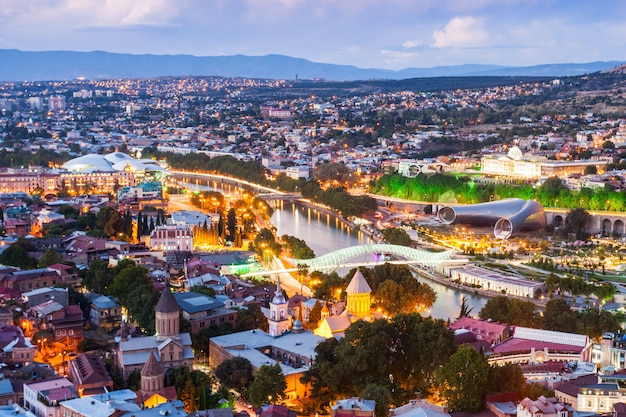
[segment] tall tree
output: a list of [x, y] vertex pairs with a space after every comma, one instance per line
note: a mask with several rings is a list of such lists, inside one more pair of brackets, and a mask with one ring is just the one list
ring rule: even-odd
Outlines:
[[552, 299], [547, 302], [544, 312], [542, 322], [542, 328], [546, 330], [560, 331], [570, 333], [574, 333], [577, 331], [578, 321], [578, 316], [576, 312], [572, 311], [568, 303], [563, 299]]
[[120, 215], [118, 211], [111, 207], [107, 206], [100, 208], [96, 216], [96, 221], [95, 226], [100, 229], [108, 236], [116, 236], [118, 232], [123, 232], [122, 227], [122, 220]]
[[265, 403], [282, 403], [285, 396], [285, 391], [287, 387], [285, 378], [279, 364], [275, 363], [274, 365], [262, 365], [255, 374], [253, 382], [250, 385], [248, 391], [250, 401], [254, 406], [259, 406]]
[[37, 264], [35, 259], [30, 256], [24, 246], [19, 244], [18, 242], [12, 244], [7, 248], [0, 254], [0, 263], [5, 265], [14, 266], [23, 269], [33, 269]]
[[469, 307], [468, 302], [466, 295], [463, 295], [461, 301], [461, 305], [459, 314], [460, 315], [456, 318], [459, 319], [463, 317], [469, 317], [473, 309]]
[[490, 367], [485, 357], [469, 345], [465, 345], [460, 347], [450, 358], [448, 362], [437, 371], [437, 379], [440, 389], [440, 393], [446, 401], [451, 411], [463, 411], [474, 413], [480, 410], [484, 404], [484, 397], [487, 392], [489, 384], [489, 371]]
[[583, 240], [581, 239], [586, 239], [587, 235], [585, 228], [590, 216], [588, 212], [583, 208], [578, 207], [569, 211], [568, 212], [566, 219], [570, 231], [574, 232], [576, 236], [576, 239]]
[[38, 267], [43, 268], [47, 267], [54, 264], [63, 262], [63, 257], [55, 250], [51, 249], [47, 249], [39, 260], [38, 263]]
[[222, 385], [230, 389], [234, 389], [243, 394], [246, 392], [253, 379], [253, 369], [249, 360], [242, 357], [234, 357], [224, 361], [215, 369], [215, 374]]
[[479, 311], [479, 317], [483, 319], [490, 319], [502, 323], [527, 327], [538, 327], [540, 317], [536, 311], [536, 305], [531, 301], [525, 301], [503, 296], [498, 296], [488, 300], [484, 307]]

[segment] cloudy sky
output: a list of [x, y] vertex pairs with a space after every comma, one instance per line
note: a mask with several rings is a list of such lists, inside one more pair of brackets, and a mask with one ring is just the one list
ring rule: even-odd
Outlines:
[[621, 0], [3, 0], [0, 4], [0, 49], [102, 51], [139, 54], [188, 54], [200, 56], [244, 54], [249, 55], [282, 54], [320, 62], [392, 69], [473, 63], [518, 66], [552, 63], [626, 60], [626, 0]]

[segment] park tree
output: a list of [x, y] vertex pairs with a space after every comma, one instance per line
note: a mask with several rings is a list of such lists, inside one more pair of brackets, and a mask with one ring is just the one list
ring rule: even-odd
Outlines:
[[546, 289], [546, 291], [549, 297], [552, 297], [552, 295], [559, 287], [559, 277], [554, 273], [550, 273], [546, 278], [544, 282], [544, 285]]
[[411, 246], [411, 238], [405, 230], [400, 227], [390, 227], [383, 230], [383, 238], [389, 243], [393, 245]]
[[117, 298], [122, 306], [126, 307], [129, 317], [134, 321], [145, 331], [150, 333], [154, 333], [154, 310], [160, 295], [155, 289], [148, 275], [147, 269], [128, 260], [125, 260], [120, 262], [114, 270], [114, 278], [112, 283], [109, 288], [109, 294]]
[[568, 211], [566, 219], [570, 231], [574, 232], [577, 240], [585, 240], [588, 236], [585, 230], [586, 225], [589, 219], [589, 213], [584, 209], [579, 207]]
[[490, 319], [494, 321], [511, 325], [515, 325], [527, 327], [537, 327], [539, 322], [539, 316], [536, 310], [536, 305], [531, 301], [525, 301], [504, 296], [500, 296], [489, 299], [483, 308], [479, 312], [479, 317], [486, 320]]
[[257, 407], [265, 403], [281, 403], [285, 396], [285, 391], [287, 387], [285, 378], [278, 362], [273, 365], [262, 365], [255, 374], [253, 380], [248, 389], [248, 397], [251, 403]]
[[65, 216], [65, 218], [77, 219], [80, 215], [80, 211], [76, 208], [69, 204], [63, 204], [58, 208], [57, 212]]
[[113, 269], [108, 267], [108, 262], [100, 259], [95, 259], [90, 264], [85, 273], [85, 277], [82, 282], [85, 287], [94, 292], [107, 295], [109, 286], [113, 283], [114, 278]]
[[354, 179], [352, 172], [344, 163], [324, 163], [315, 167], [313, 171], [313, 177], [323, 183], [330, 183], [333, 185], [346, 185], [352, 183]]
[[576, 312], [571, 310], [570, 305], [563, 299], [559, 298], [557, 299], [552, 299], [547, 302], [544, 312], [542, 322], [542, 328], [546, 330], [559, 331], [570, 333], [574, 333], [577, 331], [578, 323], [578, 316]]
[[18, 242], [12, 244], [7, 248], [0, 254], [0, 264], [7, 265], [17, 267], [21, 269], [33, 269], [37, 264], [36, 260], [31, 257], [23, 245], [19, 244], [19, 240]]
[[485, 357], [469, 345], [465, 345], [460, 347], [450, 358], [448, 362], [441, 367], [437, 372], [437, 380], [441, 396], [445, 399], [451, 411], [462, 411], [473, 413], [478, 411], [484, 406], [484, 397], [487, 392], [489, 384], [489, 373], [490, 367]]
[[510, 363], [500, 366], [496, 365], [490, 367], [489, 378], [490, 384], [489, 391], [498, 392], [522, 392], [526, 385], [526, 381], [519, 365]]
[[324, 274], [318, 271], [315, 271], [310, 274], [311, 282], [317, 282], [321, 283], [314, 288], [314, 297], [321, 300], [330, 301], [340, 301], [344, 290], [347, 285], [346, 280], [338, 275], [335, 271], [328, 274]]
[[[385, 263], [372, 269], [362, 269], [361, 271], [372, 290], [374, 300], [391, 315], [401, 312], [408, 312], [418, 310], [422, 311], [431, 307], [436, 300], [436, 294], [428, 284], [417, 281], [409, 269], [406, 265], [394, 265], [389, 263]], [[356, 271], [356, 268], [346, 276], [346, 280], [352, 277]]]
[[318, 324], [321, 319], [321, 313], [323, 308], [322, 303], [321, 304], [318, 298], [315, 303], [314, 305], [309, 312], [308, 325], [309, 329], [313, 329], [317, 328]]
[[473, 310], [474, 309], [469, 307], [468, 300], [466, 296], [467, 295], [462, 295], [461, 304], [460, 310], [457, 319], [459, 319], [463, 317], [469, 317]]
[[176, 389], [177, 394], [184, 404], [185, 411], [190, 413], [202, 409], [206, 409], [207, 405], [207, 400], [206, 389], [211, 387], [212, 383], [211, 377], [202, 371], [196, 370], [191, 370], [186, 366], [175, 367], [170, 377], [170, 382]]
[[599, 310], [595, 308], [590, 308], [578, 313], [578, 327], [577, 332], [587, 335], [592, 339], [599, 340], [604, 332], [615, 332], [621, 329], [621, 325], [617, 317], [608, 311], [603, 310]]
[[349, 326], [337, 349], [337, 354], [345, 372], [350, 376], [353, 393], [357, 394], [363, 390], [367, 384], [373, 381], [380, 383], [390, 384], [389, 376], [392, 372], [391, 366], [396, 356], [390, 350], [391, 346], [396, 346], [397, 335], [395, 329], [387, 320], [377, 319], [372, 322], [358, 321]]
[[390, 244], [405, 246], [411, 246], [412, 241], [408, 233], [404, 229], [396, 227], [392, 227], [390, 228], [385, 228], [383, 231], [383, 238]]
[[392, 402], [392, 397], [388, 387], [374, 383], [369, 383], [363, 390], [360, 394], [362, 398], [370, 400], [374, 400], [376, 403], [375, 411], [375, 415], [384, 416], [388, 414], [389, 410], [389, 406]]
[[423, 318], [417, 313], [395, 315], [390, 322], [396, 333], [398, 344], [389, 348], [395, 350], [395, 360], [392, 366], [392, 371], [399, 386], [410, 396], [414, 391], [423, 389], [432, 385], [434, 376], [434, 370], [446, 363], [449, 358], [456, 350], [453, 334], [442, 320], [434, 320], [430, 318]]
[[253, 379], [253, 369], [249, 360], [242, 357], [233, 357], [222, 362], [215, 370], [215, 374], [222, 385], [230, 389], [234, 389], [241, 394], [245, 394]]
[[54, 264], [63, 262], [63, 257], [55, 250], [51, 249], [47, 249], [39, 260], [38, 263], [38, 267], [45, 268], [49, 266]]
[[320, 411], [324, 410], [336, 398], [355, 395], [356, 391], [353, 390], [350, 375], [344, 371], [340, 356], [338, 354], [338, 347], [340, 343], [336, 338], [330, 338], [317, 345], [315, 349], [316, 355], [316, 360], [312, 366], [301, 378], [301, 382], [307, 384], [311, 384], [311, 397], [315, 402], [313, 408]]
[[189, 292], [194, 292], [199, 293], [205, 295], [209, 297], [215, 297], [215, 291], [213, 288], [205, 286], [206, 285], [195, 285], [189, 288]]
[[250, 304], [244, 309], [240, 309], [238, 312], [235, 327], [235, 331], [241, 331], [259, 329], [266, 332], [269, 330], [269, 323], [267, 317], [263, 313], [260, 307], [256, 304]]
[[253, 247], [258, 255], [263, 258], [266, 250], [275, 255], [279, 255], [281, 247], [277, 242], [272, 231], [266, 228], [259, 231], [254, 240]]
[[98, 212], [96, 216], [95, 227], [103, 231], [105, 235], [110, 237], [115, 236], [120, 232], [122, 232], [122, 219], [118, 211], [112, 207], [104, 206]]

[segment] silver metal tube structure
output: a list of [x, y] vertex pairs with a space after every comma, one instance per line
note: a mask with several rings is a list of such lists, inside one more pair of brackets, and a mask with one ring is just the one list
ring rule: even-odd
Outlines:
[[448, 206], [439, 210], [437, 215], [440, 221], [445, 224], [466, 224], [476, 226], [493, 226], [495, 238], [506, 239], [518, 232], [541, 229], [546, 227], [546, 218], [543, 207], [536, 200], [526, 200], [514, 198], [497, 201], [459, 206]]

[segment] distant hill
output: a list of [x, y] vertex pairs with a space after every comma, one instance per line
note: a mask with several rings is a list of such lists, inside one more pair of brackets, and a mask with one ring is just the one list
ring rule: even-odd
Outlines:
[[165, 76], [215, 76], [284, 79], [322, 79], [339, 81], [360, 80], [401, 79], [427, 77], [506, 76], [571, 76], [607, 70], [624, 63], [617, 61], [570, 64], [554, 64], [523, 67], [511, 67], [473, 64], [424, 68], [408, 68], [397, 71], [373, 68], [367, 69], [346, 65], [325, 64], [281, 55], [250, 56], [238, 55], [229, 56], [147, 55], [118, 54], [100, 51], [86, 52], [56, 51], [32, 52], [0, 49], [0, 81], [20, 81], [67, 80], [83, 77], [89, 79], [132, 78], [145, 78]]

